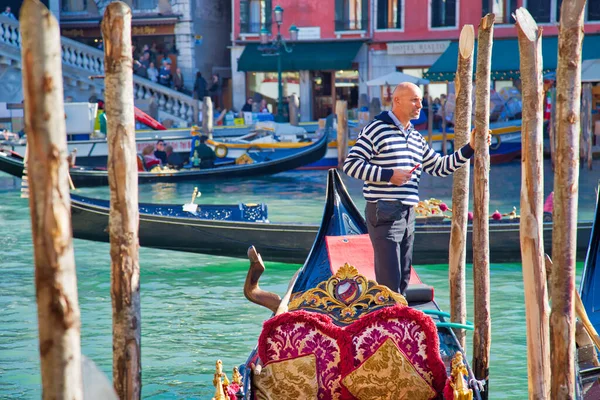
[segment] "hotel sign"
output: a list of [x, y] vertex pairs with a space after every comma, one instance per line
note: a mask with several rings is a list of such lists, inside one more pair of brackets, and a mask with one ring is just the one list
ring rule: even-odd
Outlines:
[[444, 52], [450, 44], [450, 41], [427, 41], [423, 42], [401, 42], [387, 43], [387, 53], [390, 55], [396, 55], [439, 54]]

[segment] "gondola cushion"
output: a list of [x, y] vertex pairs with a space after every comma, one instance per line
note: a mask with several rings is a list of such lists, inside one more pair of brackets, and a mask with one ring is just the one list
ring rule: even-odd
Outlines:
[[[409, 398], [437, 398], [442, 392], [446, 379], [446, 370], [439, 353], [439, 341], [436, 328], [431, 318], [419, 311], [402, 305], [396, 305], [366, 314], [353, 323], [344, 327], [338, 326], [326, 315], [301, 310], [285, 313], [266, 321], [259, 339], [259, 356], [265, 366], [275, 363], [312, 354], [316, 356], [316, 373], [318, 384], [318, 399], [370, 399], [369, 393], [375, 396], [381, 393], [382, 385], [386, 386], [385, 392], [395, 394], [388, 399]], [[402, 363], [404, 374], [401, 380], [398, 375], [398, 360], [407, 361]], [[393, 355], [394, 365], [381, 363]], [[287, 383], [294, 380], [287, 377]], [[403, 393], [402, 397], [393, 397]]]

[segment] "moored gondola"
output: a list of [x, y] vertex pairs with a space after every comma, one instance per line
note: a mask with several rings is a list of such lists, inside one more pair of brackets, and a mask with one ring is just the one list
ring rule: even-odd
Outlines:
[[433, 299], [433, 288], [421, 282], [414, 270], [405, 298], [374, 282], [373, 255], [364, 220], [349, 196], [337, 172], [329, 170], [326, 204], [320, 229], [304, 265], [290, 282], [290, 288], [282, 300], [275, 294], [262, 291], [257, 285], [264, 268], [261, 258], [253, 247], [249, 249], [251, 264], [244, 290], [247, 298], [272, 310], [275, 315], [265, 322], [257, 346], [240, 369], [235, 371], [233, 381], [222, 383], [223, 371], [219, 361], [214, 382], [216, 389], [215, 398], [234, 398], [236, 394], [247, 400], [258, 398], [279, 399], [304, 398], [351, 399], [359, 398], [388, 399], [480, 398], [480, 388], [463, 357], [463, 351], [451, 327], [470, 329], [472, 325], [451, 324]]
[[[594, 224], [589, 242], [588, 250], [580, 285], [580, 296], [588, 318], [587, 322], [584, 317], [581, 324], [586, 327], [591, 341], [584, 340], [585, 343], [581, 343], [581, 336], [579, 333], [577, 360], [579, 369], [580, 383], [578, 386], [578, 398], [589, 400], [600, 398], [600, 368], [598, 365], [598, 342], [594, 343], [593, 336], [599, 337], [586, 324], [592, 325], [596, 332], [600, 330], [600, 306], [598, 308], [600, 296], [600, 199], [597, 199]], [[582, 337], [586, 339], [586, 335]]]
[[[265, 260], [300, 264], [305, 262], [320, 226], [311, 224], [282, 223], [247, 221], [226, 221], [210, 218], [201, 219], [184, 211], [180, 205], [140, 204], [140, 244], [144, 246], [163, 249], [241, 258], [246, 258], [248, 245], [254, 244], [263, 250]], [[106, 229], [108, 225], [109, 201], [83, 197], [72, 193], [72, 218], [74, 238], [108, 242], [109, 236]], [[417, 218], [415, 243], [413, 252], [415, 261], [421, 264], [433, 264], [442, 263], [447, 259], [451, 225], [436, 218]], [[500, 221], [490, 221], [490, 257], [492, 263], [520, 262], [519, 220], [504, 219]], [[579, 260], [584, 258], [593, 221], [583, 221], [578, 224], [578, 241], [577, 256]], [[552, 223], [547, 221], [544, 225], [544, 247], [551, 252], [552, 230]], [[472, 226], [468, 225], [467, 258], [469, 262], [472, 255], [471, 240]]]
[[[327, 135], [322, 135], [314, 144], [299, 149], [295, 152], [282, 155], [277, 153], [266, 155], [260, 153], [256, 154], [246, 153], [245, 163], [238, 163], [234, 162], [221, 164], [217, 164], [214, 168], [201, 169], [197, 168], [185, 168], [178, 170], [171, 169], [152, 171], [139, 171], [138, 176], [138, 183], [176, 182], [233, 179], [274, 174], [295, 169], [320, 160], [325, 154], [327, 150]], [[108, 186], [108, 173], [106, 169], [79, 167], [70, 168], [70, 175], [75, 187]], [[10, 150], [0, 151], [0, 170], [21, 178], [24, 166], [23, 157]]]

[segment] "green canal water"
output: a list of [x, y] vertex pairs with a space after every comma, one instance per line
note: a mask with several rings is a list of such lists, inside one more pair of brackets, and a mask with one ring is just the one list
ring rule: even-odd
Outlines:
[[[216, 359], [222, 359], [229, 376], [232, 367], [243, 362], [255, 344], [263, 321], [269, 317], [270, 312], [246, 301], [241, 290], [249, 264], [246, 260], [140, 248], [141, 279], [143, 399], [211, 399], [213, 394], [212, 376]], [[0, 399], [35, 399], [41, 396], [37, 331], [37, 320], [33, 274], [33, 254], [28, 203], [19, 197], [20, 180], [0, 174]], [[493, 265], [491, 269], [492, 345], [490, 376], [491, 399], [523, 399], [527, 397], [525, 318], [521, 264]], [[199, 203], [265, 202], [268, 206], [270, 221], [278, 222], [320, 223], [326, 180], [326, 171], [304, 171], [279, 174], [272, 177], [241, 181], [201, 184]], [[110, 261], [108, 244], [74, 240], [82, 324], [81, 331], [82, 352], [91, 359], [111, 378], [111, 328]], [[519, 204], [520, 162], [492, 167], [490, 173], [491, 211], [507, 212]], [[194, 184], [155, 184], [140, 186], [140, 201], [183, 204], [191, 198]], [[579, 205], [580, 220], [592, 219], [600, 162], [595, 162], [594, 171], [581, 170]], [[448, 309], [447, 265], [421, 265], [415, 260], [421, 279], [436, 288], [436, 299], [444, 309]], [[269, 263], [260, 285], [267, 290], [282, 294], [299, 265]], [[434, 197], [450, 201], [452, 180], [424, 176], [420, 188], [422, 199]], [[359, 208], [364, 209], [360, 181], [344, 178]], [[79, 194], [108, 198], [108, 188], [78, 189]], [[545, 165], [545, 194], [553, 190], [552, 171]], [[473, 317], [472, 298], [468, 300], [469, 319]], [[472, 294], [472, 280], [467, 281], [467, 291]], [[470, 264], [466, 276], [472, 277]]]

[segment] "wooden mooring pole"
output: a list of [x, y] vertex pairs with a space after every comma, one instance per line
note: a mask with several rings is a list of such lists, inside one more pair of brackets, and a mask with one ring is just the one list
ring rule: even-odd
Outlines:
[[549, 309], [544, 256], [543, 233], [543, 205], [544, 201], [543, 168], [543, 115], [544, 99], [542, 67], [542, 32], [528, 11], [521, 7], [514, 14], [517, 29], [520, 54], [520, 70], [523, 98], [522, 123], [522, 174], [520, 208], [520, 238], [525, 300], [528, 362], [528, 386], [530, 399], [550, 399]]
[[111, 265], [111, 293], [113, 309], [113, 384], [120, 399], [135, 400], [141, 397], [141, 325], [139, 248], [138, 173], [136, 156], [131, 36], [131, 10], [125, 3], [118, 1], [109, 4], [105, 11], [101, 26], [104, 40], [105, 62], [105, 76], [108, 155], [108, 174], [110, 190], [110, 220], [109, 224]]
[[575, 319], [574, 310], [576, 258], [578, 182], [579, 178], [580, 105], [581, 87], [581, 56], [583, 37], [583, 16], [586, 0], [574, 0], [561, 3], [558, 47], [556, 113], [556, 155], [555, 162], [552, 255], [554, 266], [552, 274], [552, 308], [550, 317], [551, 351], [551, 399], [575, 399]]
[[342, 169], [345, 160], [347, 156], [348, 148], [348, 120], [347, 101], [342, 100], [338, 100], [336, 103], [337, 129], [337, 139], [338, 161], [338, 168]]
[[35, 270], [35, 284], [38, 315], [40, 361], [43, 399], [83, 399], [80, 338], [80, 311], [78, 301], [76, 272], [72, 236], [68, 174], [66, 128], [64, 116], [62, 62], [59, 24], [50, 11], [38, 0], [25, 0], [20, 11], [20, 19], [23, 90], [25, 109], [25, 130], [27, 134], [29, 190], [29, 197]]
[[205, 96], [203, 100], [202, 109], [202, 134], [208, 137], [209, 139], [213, 139], [213, 126], [214, 120], [213, 107], [212, 100], [210, 96]]
[[477, 379], [485, 381], [485, 390], [482, 394], [482, 399], [487, 400], [489, 393], [489, 366], [491, 346], [490, 276], [489, 269], [489, 168], [490, 163], [489, 148], [487, 140], [489, 128], [490, 98], [491, 60], [493, 37], [494, 14], [488, 14], [481, 19], [478, 34], [478, 50], [476, 72], [476, 94], [475, 125], [476, 129], [474, 175], [474, 209], [473, 232], [473, 267], [474, 289], [474, 323], [475, 329], [473, 339], [473, 371]]
[[[452, 220], [450, 238], [449, 268], [450, 306], [451, 314], [451, 321], [465, 325], [467, 316], [466, 301], [466, 252], [468, 213], [470, 164], [468, 164], [455, 171], [453, 176], [452, 209]], [[473, 25], [465, 25], [462, 29], [459, 41], [459, 51], [455, 81], [456, 91], [456, 117], [454, 142], [455, 148], [460, 148], [469, 142], [469, 135], [471, 128], [473, 68], [474, 30]], [[464, 350], [466, 345], [466, 338], [465, 331], [461, 329], [456, 329], [455, 333]]]

